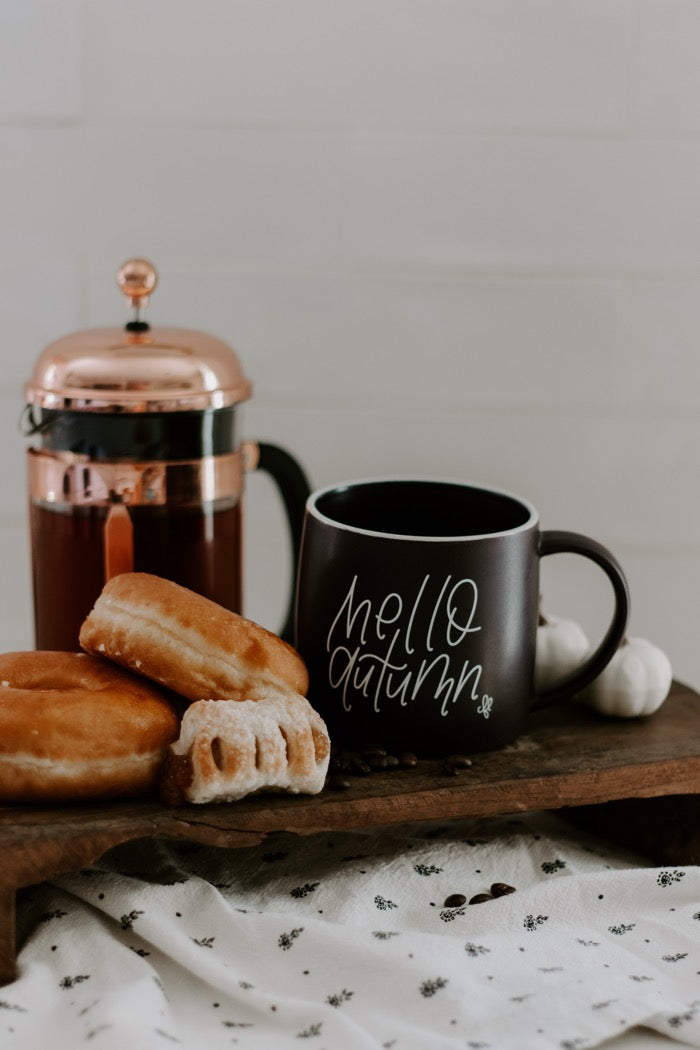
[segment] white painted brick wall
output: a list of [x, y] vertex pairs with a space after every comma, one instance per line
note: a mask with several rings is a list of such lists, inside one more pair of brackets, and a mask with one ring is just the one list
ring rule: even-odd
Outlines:
[[[518, 491], [538, 504], [544, 526], [588, 532], [615, 549], [630, 575], [633, 630], [666, 647], [678, 677], [700, 687], [700, 478], [700, 5], [694, 0], [197, 0], [4, 0], [0, 7], [0, 489], [0, 648], [32, 645], [23, 441], [18, 431], [22, 384], [44, 344], [78, 327], [121, 323], [124, 314], [113, 276], [122, 259], [138, 253], [155, 259], [162, 277], [150, 311], [155, 322], [206, 328], [234, 344], [255, 384], [255, 398], [243, 409], [244, 435], [277, 441], [296, 451], [316, 485], [354, 476], [411, 471], [472, 478]], [[274, 628], [279, 625], [289, 567], [281, 514], [270, 482], [253, 474], [248, 481], [247, 612]], [[543, 596], [550, 611], [580, 617], [592, 635], [600, 630], [611, 601], [606, 586], [586, 564], [562, 556], [543, 565]]]

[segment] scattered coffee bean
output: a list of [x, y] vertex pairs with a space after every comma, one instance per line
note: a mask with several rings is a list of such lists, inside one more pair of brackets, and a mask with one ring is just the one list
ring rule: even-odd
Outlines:
[[363, 747], [361, 754], [368, 761], [373, 758], [384, 757], [387, 755], [387, 751], [379, 744], [370, 744]]
[[[350, 777], [365, 776], [370, 773], [415, 768], [418, 764], [418, 758], [414, 753], [406, 751], [398, 755], [388, 752], [386, 748], [377, 742], [363, 745], [358, 751], [343, 747], [334, 748], [331, 755], [326, 787], [338, 790], [344, 790], [351, 785], [343, 783]], [[471, 760], [461, 755], [456, 755], [444, 760], [444, 772], [454, 775], [471, 765]], [[331, 784], [332, 777], [337, 779]]]
[[510, 894], [515, 892], [515, 888], [512, 886], [503, 882], [497, 882], [491, 885], [490, 890], [491, 895], [495, 898]]
[[444, 902], [443, 907], [448, 908], [457, 908], [461, 907], [466, 903], [467, 899], [465, 895], [458, 893], [452, 894], [447, 897]]
[[469, 903], [471, 905], [482, 903], [494, 899], [490, 893], [479, 893], [470, 898]]
[[453, 754], [446, 757], [443, 761], [443, 771], [448, 775], [455, 776], [459, 775], [462, 771], [472, 766], [472, 760], [467, 756], [459, 754]]
[[452, 754], [445, 759], [445, 762], [459, 769], [466, 769], [472, 767], [472, 760], [467, 756], [459, 754]]
[[351, 786], [350, 780], [339, 774], [333, 774], [327, 778], [326, 785], [330, 790], [341, 791], [348, 790]]

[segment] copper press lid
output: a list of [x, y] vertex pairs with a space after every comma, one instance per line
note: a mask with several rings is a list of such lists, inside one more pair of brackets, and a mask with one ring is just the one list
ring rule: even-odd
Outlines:
[[135, 315], [123, 328], [88, 329], [65, 336], [50, 344], [37, 359], [32, 375], [24, 390], [27, 404], [45, 409], [94, 412], [173, 412], [223, 408], [248, 399], [252, 388], [234, 351], [225, 342], [203, 332], [180, 328], [152, 328], [140, 315], [157, 283], [156, 268], [145, 259], [130, 259], [118, 270], [117, 281]]

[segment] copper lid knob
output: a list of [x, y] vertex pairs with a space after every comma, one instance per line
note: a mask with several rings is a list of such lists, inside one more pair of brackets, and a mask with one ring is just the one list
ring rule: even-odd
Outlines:
[[117, 282], [127, 300], [129, 306], [137, 310], [147, 305], [150, 295], [154, 290], [158, 282], [158, 276], [155, 266], [146, 259], [134, 258], [126, 261], [119, 269], [117, 275]]

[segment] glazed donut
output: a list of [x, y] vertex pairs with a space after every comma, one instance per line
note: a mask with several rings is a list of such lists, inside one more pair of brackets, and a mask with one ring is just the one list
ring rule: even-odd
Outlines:
[[79, 638], [81, 647], [91, 653], [100, 655], [169, 688], [192, 702], [199, 700], [255, 700], [257, 690], [267, 688], [306, 694], [308, 687], [308, 674], [304, 662], [292, 647], [259, 625], [169, 580], [144, 573], [125, 573], [113, 577], [106, 583], [92, 610], [81, 627]]
[[78, 653], [39, 651], [0, 654], [0, 803], [62, 802], [141, 795], [154, 790], [169, 744], [178, 737], [180, 718], [169, 698], [158, 688], [96, 657]]

